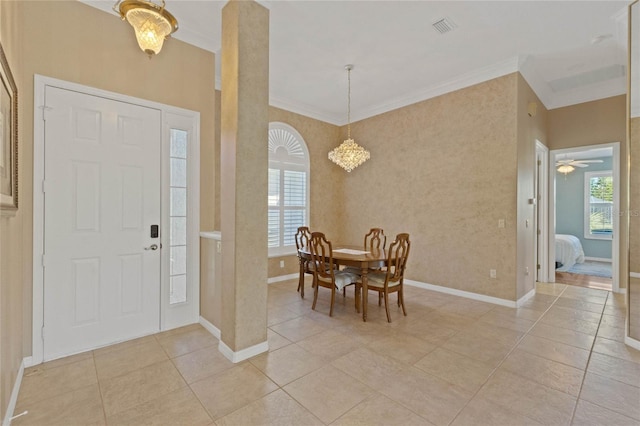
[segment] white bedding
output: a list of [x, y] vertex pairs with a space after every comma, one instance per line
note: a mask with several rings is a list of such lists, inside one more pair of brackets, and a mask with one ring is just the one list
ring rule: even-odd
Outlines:
[[555, 249], [555, 256], [556, 262], [562, 262], [562, 267], [556, 269], [557, 271], [564, 272], [570, 269], [575, 263], [584, 263], [584, 252], [580, 240], [576, 237], [572, 235], [560, 234], [556, 234]]

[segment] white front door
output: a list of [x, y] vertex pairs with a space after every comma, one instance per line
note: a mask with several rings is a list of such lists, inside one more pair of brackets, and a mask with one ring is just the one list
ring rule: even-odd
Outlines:
[[150, 227], [161, 224], [161, 114], [160, 110], [53, 87], [46, 86], [45, 99], [44, 266], [44, 361], [66, 355], [159, 331], [161, 270], [160, 238], [153, 238]]

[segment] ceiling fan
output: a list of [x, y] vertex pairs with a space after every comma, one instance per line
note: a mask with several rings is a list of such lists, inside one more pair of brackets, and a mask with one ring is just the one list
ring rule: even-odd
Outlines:
[[588, 167], [590, 163], [602, 163], [604, 160], [582, 160], [566, 159], [561, 160], [557, 160], [556, 165], [558, 172], [563, 173], [566, 175], [571, 172], [575, 170], [575, 167], [583, 168]]

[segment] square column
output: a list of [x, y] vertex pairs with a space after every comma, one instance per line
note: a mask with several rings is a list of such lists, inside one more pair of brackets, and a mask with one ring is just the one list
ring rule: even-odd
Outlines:
[[222, 313], [220, 351], [234, 363], [268, 350], [267, 337], [267, 291], [268, 251], [267, 246], [268, 128], [269, 76], [269, 10], [253, 1], [230, 0], [222, 12], [222, 48], [221, 131], [221, 224], [222, 246]]

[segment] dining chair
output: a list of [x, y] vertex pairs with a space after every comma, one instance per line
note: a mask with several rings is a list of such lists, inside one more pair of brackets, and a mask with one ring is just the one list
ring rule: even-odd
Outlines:
[[355, 296], [357, 313], [359, 310], [358, 300], [359, 294], [358, 276], [353, 273], [338, 270], [335, 267], [331, 242], [327, 240], [324, 234], [320, 232], [312, 232], [309, 244], [312, 259], [312, 263], [314, 274], [314, 297], [312, 309], [315, 310], [318, 294], [319, 287], [324, 287], [331, 290], [331, 300], [329, 316], [332, 316], [336, 289], [339, 291], [352, 284], [356, 285], [356, 292]]
[[[403, 298], [403, 284], [404, 274], [411, 244], [408, 233], [402, 233], [397, 235], [395, 239], [389, 246], [385, 271], [374, 271], [368, 274], [367, 287], [367, 291], [374, 291], [378, 292], [380, 301], [380, 296], [384, 297], [385, 308], [388, 322], [391, 323], [388, 300], [388, 294], [398, 292], [398, 306], [402, 308], [403, 314], [407, 316]], [[361, 277], [359, 283], [361, 284]]]
[[[299, 269], [299, 281], [297, 291], [299, 291], [301, 295], [301, 298], [304, 298], [304, 280], [305, 274], [313, 275], [313, 269], [311, 261], [302, 257], [298, 251], [297, 252], [300, 266]], [[295, 235], [295, 241], [297, 250], [300, 250], [301, 248], [309, 246], [309, 242], [311, 237], [311, 232], [309, 228], [305, 226], [301, 226], [303, 227], [298, 227], [297, 231]]]
[[374, 249], [386, 249], [386, 237], [382, 228], [371, 228], [369, 232], [364, 236], [364, 249], [370, 251]]
[[[365, 251], [372, 251], [378, 249], [386, 249], [386, 237], [382, 228], [371, 228], [369, 232], [364, 236], [364, 244], [363, 246]], [[361, 269], [354, 267], [348, 267], [343, 270], [345, 271], [361, 275]], [[369, 268], [370, 271], [379, 271], [381, 268]], [[380, 305], [380, 299], [379, 302]]]

